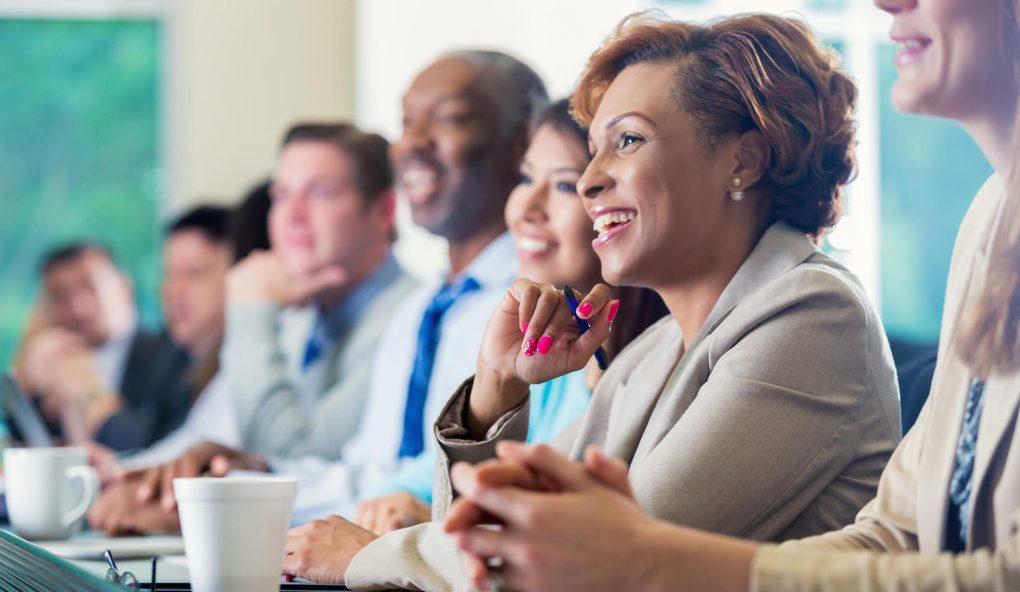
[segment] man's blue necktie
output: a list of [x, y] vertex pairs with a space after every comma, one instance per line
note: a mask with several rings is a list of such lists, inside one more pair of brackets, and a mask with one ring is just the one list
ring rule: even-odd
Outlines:
[[949, 551], [960, 552], [965, 551], [969, 523], [969, 513], [973, 483], [974, 464], [978, 431], [983, 404], [984, 381], [974, 378], [971, 383], [966, 404], [963, 421], [956, 452], [956, 466], [951, 478], [949, 492], [949, 512], [946, 531], [946, 546]]
[[466, 277], [457, 282], [443, 286], [434, 297], [424, 313], [419, 330], [415, 359], [409, 382], [403, 425], [403, 435], [398, 455], [399, 458], [419, 456], [424, 448], [424, 435], [423, 430], [425, 406], [440, 335], [440, 323], [443, 316], [460, 296], [478, 290], [480, 286], [477, 281], [470, 277]]
[[301, 370], [306, 371], [315, 362], [327, 347], [329, 340], [326, 334], [325, 328], [318, 315], [308, 339], [303, 356]]

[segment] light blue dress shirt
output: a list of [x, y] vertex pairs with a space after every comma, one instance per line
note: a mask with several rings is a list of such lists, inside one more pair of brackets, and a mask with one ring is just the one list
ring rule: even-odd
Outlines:
[[[590, 393], [585, 380], [585, 370], [583, 369], [541, 384], [530, 386], [531, 403], [527, 441], [533, 443], [547, 442], [567, 427], [586, 411], [590, 398]], [[434, 445], [414, 460], [403, 465], [396, 473], [377, 485], [362, 490], [359, 499], [366, 500], [400, 491], [409, 492], [427, 503], [431, 504], [433, 476], [437, 459], [437, 452]]]
[[[315, 305], [282, 309], [277, 303], [267, 301], [228, 306], [226, 313], [226, 331], [220, 357], [221, 369], [231, 395], [243, 445], [246, 450], [272, 456], [291, 458], [313, 455], [336, 459], [344, 446], [357, 431], [364, 409], [371, 379], [371, 370], [366, 362], [377, 349], [392, 312], [419, 283], [406, 274], [391, 254], [373, 273], [350, 292], [340, 304], [323, 315]], [[303, 364], [309, 336], [317, 333], [321, 354], [309, 364]]]

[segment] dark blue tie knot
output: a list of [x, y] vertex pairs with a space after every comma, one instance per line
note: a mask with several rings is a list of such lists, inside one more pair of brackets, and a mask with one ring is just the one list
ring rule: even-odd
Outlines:
[[473, 277], [467, 276], [456, 282], [444, 285], [435, 295], [429, 305], [426, 311], [426, 315], [434, 315], [438, 314], [441, 317], [456, 301], [463, 294], [475, 291], [480, 287], [477, 281]]

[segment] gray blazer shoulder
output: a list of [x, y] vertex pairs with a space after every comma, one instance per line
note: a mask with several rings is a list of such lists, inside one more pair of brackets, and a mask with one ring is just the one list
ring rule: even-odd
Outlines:
[[391, 279], [370, 294], [371, 298], [351, 325], [308, 370], [299, 370], [313, 315], [310, 307], [282, 314], [278, 306], [263, 303], [253, 306], [227, 308], [227, 335], [221, 353], [221, 361], [235, 401], [244, 448], [281, 459], [306, 455], [339, 458], [343, 445], [356, 431], [365, 408], [369, 389], [371, 365], [364, 361], [371, 358], [396, 307], [417, 285], [417, 281], [396, 266]]

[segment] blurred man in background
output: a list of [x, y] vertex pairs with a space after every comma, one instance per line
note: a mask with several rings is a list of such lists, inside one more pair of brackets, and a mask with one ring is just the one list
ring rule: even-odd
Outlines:
[[123, 465], [135, 467], [147, 466], [173, 459], [198, 442], [211, 441], [224, 445], [237, 446], [240, 440], [233, 403], [219, 368], [219, 350], [223, 340], [225, 320], [226, 278], [233, 260], [234, 237], [231, 210], [220, 206], [205, 205], [196, 207], [183, 214], [169, 226], [164, 245], [162, 299], [166, 328], [173, 341], [187, 352], [190, 362], [186, 375], [190, 404], [190, 409], [182, 425], [144, 451], [125, 460]]
[[43, 259], [41, 298], [33, 314], [15, 362], [16, 373], [25, 390], [35, 396], [56, 431], [69, 443], [80, 444], [95, 442], [115, 450], [127, 450], [145, 447], [175, 428], [184, 419], [189, 403], [184, 378], [187, 356], [164, 335], [148, 331], [139, 326], [131, 282], [103, 247], [89, 243], [75, 243], [56, 249]]

